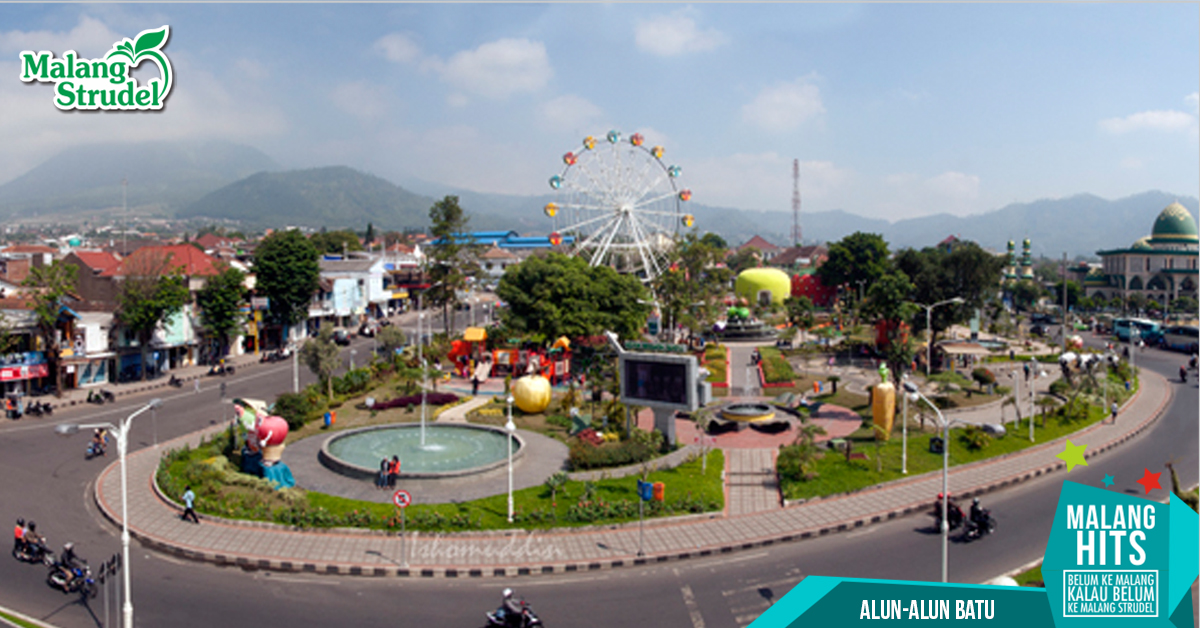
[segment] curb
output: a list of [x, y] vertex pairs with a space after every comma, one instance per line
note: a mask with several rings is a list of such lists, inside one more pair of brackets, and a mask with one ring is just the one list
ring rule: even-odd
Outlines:
[[[502, 567], [462, 567], [428, 566], [416, 568], [384, 566], [371, 566], [334, 562], [296, 562], [255, 558], [251, 556], [234, 556], [174, 545], [131, 529], [131, 534], [147, 547], [184, 559], [211, 563], [221, 566], [236, 566], [248, 571], [265, 570], [286, 572], [379, 577], [459, 578], [506, 577], [576, 573], [661, 563], [726, 554], [736, 551], [768, 547], [781, 543], [805, 540], [858, 529], [872, 524], [895, 519], [923, 510], [930, 502], [921, 502], [916, 504], [851, 520], [779, 535], [772, 535], [744, 541], [685, 551], [674, 551], [637, 557], [614, 558], [598, 561], [511, 565]], [[1092, 458], [1139, 435], [1160, 418], [1164, 409], [1174, 397], [1174, 390], [1168, 386], [1161, 402], [1136, 429], [1086, 454], [1084, 458]], [[961, 493], [965, 497], [983, 494], [1026, 481], [1065, 467], [1065, 463], [1057, 462]], [[109, 512], [100, 499], [98, 487], [103, 477], [116, 466], [116, 461], [102, 472], [93, 485], [93, 498], [103, 515], [115, 525], [119, 525], [115, 515]], [[243, 525], [286, 527], [271, 523], [231, 521], [206, 517], [210, 520]], [[672, 521], [660, 520], [661, 524], [683, 523], [682, 518]], [[712, 513], [692, 517], [715, 518]], [[168, 504], [179, 510], [173, 501], [167, 500]], [[155, 485], [156, 496], [163, 497]], [[1140, 387], [1137, 395], [1141, 394], [1145, 387]]]
[[[15, 618], [41, 628], [56, 628], [55, 626], [6, 607], [0, 607], [0, 613], [11, 616]], [[14, 628], [21, 628], [17, 625], [0, 615], [0, 625], [5, 626], [11, 626]]]

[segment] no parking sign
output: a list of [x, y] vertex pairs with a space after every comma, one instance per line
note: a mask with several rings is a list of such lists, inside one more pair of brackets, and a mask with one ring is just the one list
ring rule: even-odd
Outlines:
[[403, 509], [412, 503], [412, 497], [406, 490], [397, 490], [393, 496], [393, 503], [399, 508]]

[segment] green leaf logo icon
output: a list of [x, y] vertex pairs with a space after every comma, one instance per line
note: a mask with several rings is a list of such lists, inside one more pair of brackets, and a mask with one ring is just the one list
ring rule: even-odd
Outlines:
[[128, 59], [128, 67], [130, 71], [146, 60], [150, 60], [158, 66], [161, 77], [163, 100], [170, 91], [173, 79], [170, 62], [161, 51], [169, 36], [169, 26], [165, 25], [158, 29], [141, 31], [132, 43], [128, 38], [114, 44], [113, 48], [105, 58], [122, 57]]
[[159, 48], [165, 41], [169, 27], [165, 26], [157, 31], [144, 31], [138, 35], [135, 47], [136, 56], [146, 51]]

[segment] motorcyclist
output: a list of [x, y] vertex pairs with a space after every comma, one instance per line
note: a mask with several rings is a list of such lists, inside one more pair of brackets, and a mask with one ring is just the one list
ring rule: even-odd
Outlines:
[[956, 528], [961, 521], [962, 512], [951, 496], [944, 496], [939, 492], [937, 499], [935, 516], [941, 521], [943, 510], [943, 501], [945, 498], [947, 502], [945, 506], [947, 515], [947, 520], [951, 528]]
[[100, 428], [96, 428], [93, 433], [92, 444], [94, 454], [103, 456], [106, 455], [105, 447], [106, 445], [105, 431]]
[[23, 541], [26, 547], [29, 551], [33, 551], [35, 547], [44, 547], [44, 540], [36, 531], [36, 522], [30, 520], [25, 529], [23, 536]]
[[1180, 378], [1185, 384], [1187, 381], [1187, 365], [1181, 365], [1179, 369]]
[[970, 509], [970, 520], [977, 525], [982, 526], [986, 524], [986, 518], [987, 516], [985, 511], [980, 504], [980, 499], [977, 497], [972, 500], [972, 505]]
[[87, 562], [75, 555], [73, 542], [67, 542], [63, 547], [62, 553], [59, 558], [59, 563], [66, 577], [64, 586], [68, 591], [71, 590], [73, 582], [76, 577], [76, 570], [82, 567]]
[[503, 620], [506, 626], [511, 626], [518, 627], [521, 625], [523, 613], [521, 604], [514, 598], [514, 591], [510, 588], [504, 588], [502, 595], [502, 604], [499, 610], [501, 611]]
[[21, 549], [24, 545], [25, 541], [24, 539], [26, 530], [24, 518], [17, 518], [14, 530], [14, 551]]

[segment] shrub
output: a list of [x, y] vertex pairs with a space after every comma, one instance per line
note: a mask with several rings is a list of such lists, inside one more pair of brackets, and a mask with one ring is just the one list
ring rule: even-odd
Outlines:
[[[419, 406], [422, 401], [422, 394], [404, 396], [385, 401], [377, 401], [372, 408], [374, 410], [382, 410], [412, 406]], [[452, 393], [439, 393], [429, 392], [425, 394], [425, 401], [427, 405], [439, 406], [458, 401], [459, 397]]]
[[965, 446], [971, 450], [982, 450], [992, 443], [992, 437], [984, 431], [980, 426], [974, 426], [967, 427], [959, 437]]
[[778, 349], [771, 347], [763, 347], [759, 349], [762, 360], [762, 365], [764, 377], [767, 383], [785, 383], [792, 382], [796, 376], [791, 366]]
[[648, 443], [631, 440], [619, 442], [609, 442], [598, 445], [593, 444], [589, 441], [581, 439], [575, 439], [572, 443], [569, 450], [569, 463], [572, 470], [583, 470], [630, 465], [652, 459], [655, 455], [656, 449]]
[[1051, 383], [1049, 387], [1049, 393], [1053, 395], [1064, 396], [1068, 395], [1071, 391], [1071, 385], [1064, 379], [1060, 379]]
[[972, 379], [982, 388], [995, 383], [996, 379], [994, 374], [988, 369], [984, 367], [977, 367], [972, 372]]
[[546, 421], [547, 424], [569, 430], [572, 426], [572, 422], [570, 418], [559, 414], [555, 414], [547, 416]]
[[359, 368], [347, 372], [343, 377], [333, 379], [333, 388], [336, 395], [353, 395], [361, 392], [367, 389], [371, 383], [372, 377], [370, 368]]
[[311, 402], [307, 395], [300, 393], [283, 393], [277, 397], [274, 406], [274, 413], [286, 420], [290, 430], [299, 429], [314, 418], [316, 407]]

